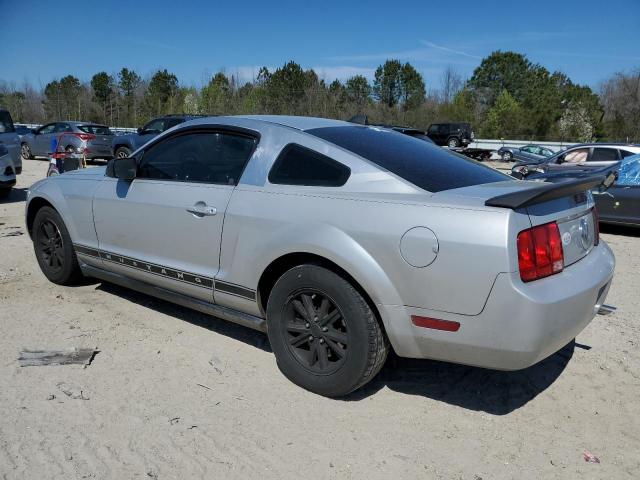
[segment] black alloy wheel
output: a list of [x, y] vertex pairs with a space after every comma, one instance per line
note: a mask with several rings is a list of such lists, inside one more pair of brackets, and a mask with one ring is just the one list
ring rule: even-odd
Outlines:
[[56, 210], [48, 206], [44, 206], [38, 210], [35, 216], [32, 229], [32, 236], [35, 254], [39, 265], [44, 275], [52, 282], [63, 285], [70, 285], [77, 284], [83, 276], [78, 263], [72, 241], [61, 217]]
[[62, 236], [56, 224], [50, 220], [46, 220], [39, 224], [36, 234], [36, 246], [38, 254], [51, 273], [55, 274], [61, 272], [64, 266], [65, 256]]
[[362, 291], [340, 274], [316, 264], [302, 264], [284, 272], [276, 282], [269, 294], [266, 308], [267, 332], [279, 368], [286, 377], [296, 384], [312, 392], [329, 397], [338, 397], [346, 395], [372, 380], [382, 367], [389, 351], [389, 344], [380, 320]]
[[305, 289], [291, 296], [284, 309], [285, 321], [281, 324], [285, 330], [290, 351], [302, 366], [317, 374], [329, 374], [335, 372], [344, 364], [348, 354], [348, 346], [349, 340], [347, 326], [341, 311], [330, 297], [317, 290]]

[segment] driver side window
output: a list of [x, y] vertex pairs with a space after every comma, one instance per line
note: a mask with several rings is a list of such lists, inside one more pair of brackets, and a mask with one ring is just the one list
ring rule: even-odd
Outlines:
[[561, 157], [564, 163], [573, 163], [573, 164], [585, 162], [587, 160], [589, 149], [585, 148], [586, 149], [578, 149], [570, 151], [566, 153]]
[[213, 132], [198, 132], [173, 136], [151, 146], [143, 154], [137, 178], [180, 181], [185, 182], [200, 182], [227, 185], [236, 185], [254, 149], [256, 139], [241, 134]]

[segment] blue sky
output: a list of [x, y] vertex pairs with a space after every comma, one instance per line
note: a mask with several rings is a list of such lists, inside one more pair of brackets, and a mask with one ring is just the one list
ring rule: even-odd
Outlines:
[[70, 72], [85, 81], [98, 71], [116, 72], [124, 66], [134, 69], [145, 78], [159, 68], [166, 68], [177, 75], [181, 84], [199, 86], [220, 69], [249, 81], [263, 64], [273, 69], [291, 59], [307, 68], [312, 67], [326, 80], [343, 79], [359, 73], [371, 78], [376, 67], [389, 57], [412, 63], [423, 75], [428, 89], [439, 87], [441, 72], [450, 65], [465, 77], [470, 75], [483, 57], [495, 50], [511, 50], [526, 54], [531, 61], [542, 64], [551, 70], [561, 69], [577, 82], [595, 87], [613, 72], [640, 67], [640, 0], [604, 1], [581, 0], [483, 2], [460, 0], [445, 2], [419, 1], [320, 2], [288, 1], [148, 1], [144, 0], [83, 2], [0, 0], [0, 79], [20, 86], [25, 79], [39, 86]]

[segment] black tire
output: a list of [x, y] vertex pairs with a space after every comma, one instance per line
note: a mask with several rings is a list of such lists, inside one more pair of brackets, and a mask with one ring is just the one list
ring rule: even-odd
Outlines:
[[447, 144], [449, 148], [457, 148], [460, 144], [459, 140], [455, 137], [453, 137], [448, 139]]
[[504, 162], [508, 162], [512, 161], [513, 157], [513, 155], [511, 152], [505, 151], [502, 155], [502, 161]]
[[281, 372], [294, 383], [312, 392], [329, 397], [345, 396], [373, 379], [385, 362], [389, 348], [388, 341], [376, 316], [363, 296], [345, 279], [333, 272], [317, 265], [301, 265], [288, 270], [278, 279], [269, 296], [267, 307], [267, 322], [269, 339]]
[[34, 158], [31, 152], [29, 147], [27, 143], [22, 143], [21, 146], [21, 155], [23, 159], [29, 160]]
[[43, 273], [51, 282], [62, 285], [71, 285], [76, 284], [82, 279], [82, 275], [69, 233], [59, 213], [52, 208], [44, 206], [38, 211], [34, 219], [32, 236], [36, 258]]
[[122, 158], [129, 157], [131, 154], [131, 150], [126, 147], [122, 146], [116, 149], [115, 153], [115, 157], [118, 158]]
[[0, 190], [0, 199], [3, 199], [8, 198], [11, 192], [12, 188], [3, 188], [1, 189]]

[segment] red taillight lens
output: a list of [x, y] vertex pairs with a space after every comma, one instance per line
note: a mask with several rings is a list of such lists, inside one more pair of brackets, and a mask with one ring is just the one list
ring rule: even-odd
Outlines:
[[599, 243], [599, 237], [600, 233], [599, 226], [599, 216], [597, 210], [595, 206], [592, 208], [592, 212], [594, 224], [594, 245], [598, 245]]
[[75, 135], [84, 141], [92, 140], [96, 138], [96, 136], [92, 134], [80, 133], [76, 133]]
[[563, 253], [561, 240], [559, 230], [556, 222], [546, 224], [537, 226], [523, 231], [519, 233], [517, 238], [518, 260], [521, 279], [526, 282], [549, 276], [563, 270]]

